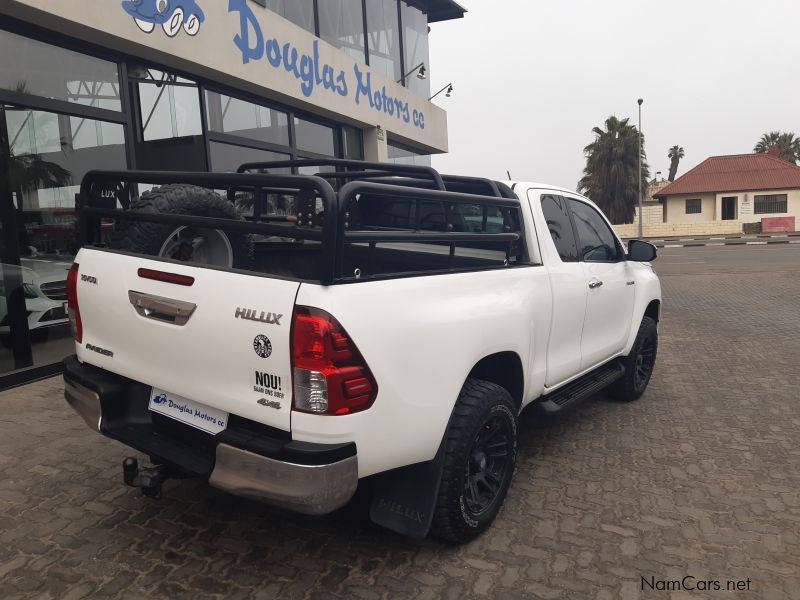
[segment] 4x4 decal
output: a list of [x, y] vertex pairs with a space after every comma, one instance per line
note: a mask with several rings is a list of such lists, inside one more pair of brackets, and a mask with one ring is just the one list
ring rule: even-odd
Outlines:
[[166, 35], [170, 37], [174, 37], [183, 28], [186, 33], [192, 36], [197, 34], [205, 18], [204, 13], [195, 0], [123, 0], [122, 7], [128, 14], [132, 16], [137, 26], [146, 33], [150, 33], [154, 30], [156, 25], [161, 25]]

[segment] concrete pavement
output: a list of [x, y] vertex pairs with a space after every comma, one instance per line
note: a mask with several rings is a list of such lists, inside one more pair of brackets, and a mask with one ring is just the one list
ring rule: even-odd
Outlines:
[[[663, 277], [664, 305], [658, 361], [650, 388], [640, 401], [627, 405], [599, 397], [556, 419], [523, 414], [518, 468], [505, 505], [493, 527], [476, 541], [463, 547], [448, 547], [433, 539], [415, 543], [371, 525], [360, 503], [320, 519], [296, 515], [223, 494], [195, 481], [170, 481], [162, 501], [153, 501], [122, 485], [120, 463], [131, 451], [90, 431], [63, 402], [61, 381], [53, 379], [0, 394], [0, 579], [3, 598], [186, 598], [433, 599], [508, 598], [666, 600], [709, 598], [800, 599], [800, 359], [800, 246], [665, 249], [653, 266]], [[723, 592], [678, 588], [707, 581], [719, 583]]]

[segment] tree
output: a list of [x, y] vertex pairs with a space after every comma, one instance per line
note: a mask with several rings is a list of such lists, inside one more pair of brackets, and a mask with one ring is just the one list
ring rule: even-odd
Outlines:
[[800, 138], [796, 137], [794, 133], [786, 132], [773, 131], [764, 134], [752, 150], [756, 153], [767, 153], [772, 147], [777, 147], [780, 153], [780, 158], [788, 162], [795, 164], [800, 160]]
[[685, 157], [684, 149], [678, 145], [676, 145], [669, 149], [668, 156], [670, 160], [670, 167], [668, 179], [671, 182], [675, 180], [676, 175], [680, 160]]
[[[638, 129], [629, 123], [629, 119], [618, 120], [614, 115], [605, 120], [605, 129], [596, 126], [592, 131], [595, 135], [595, 140], [584, 148], [586, 159], [586, 166], [578, 187], [579, 191], [591, 198], [614, 224], [633, 222], [635, 208], [638, 204], [639, 186], [638, 178], [639, 156], [639, 148]], [[644, 195], [648, 185], [649, 173], [644, 146], [644, 136], [642, 136], [642, 150], [641, 154], [642, 168], [641, 188]]]

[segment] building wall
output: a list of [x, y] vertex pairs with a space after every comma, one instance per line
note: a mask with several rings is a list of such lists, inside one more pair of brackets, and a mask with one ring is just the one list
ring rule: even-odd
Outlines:
[[[642, 237], [646, 239], [656, 239], [668, 237], [683, 237], [717, 235], [733, 235], [742, 233], [742, 225], [740, 221], [729, 221], [712, 221], [692, 223], [662, 223], [644, 224]], [[618, 236], [624, 239], [639, 238], [638, 224], [617, 225], [613, 226]]]
[[[672, 224], [686, 224], [699, 223], [718, 220], [715, 194], [691, 194], [693, 195], [673, 196], [668, 197], [665, 203], [665, 222]], [[686, 214], [686, 199], [701, 198], [701, 213], [693, 214]]]
[[[663, 223], [664, 219], [663, 210], [663, 206], [659, 203], [654, 204], [646, 203], [643, 206], [643, 224], [658, 224]], [[634, 211], [634, 223], [638, 225], [638, 207], [636, 207]]]
[[[737, 197], [737, 219], [744, 223], [760, 222], [762, 218], [771, 217], [793, 216], [800, 221], [800, 190], [771, 190], [767, 191], [726, 192], [716, 194], [717, 205], [716, 212], [716, 218], [721, 220], [722, 197]], [[754, 196], [764, 194], [787, 194], [787, 213], [763, 214], [754, 214]]]
[[[366, 130], [380, 127], [395, 139], [419, 151], [434, 153], [448, 151], [446, 112], [418, 95], [280, 16], [247, 0], [198, 0], [205, 16], [194, 36], [181, 29], [170, 38], [158, 25], [149, 34], [140, 29], [118, 0], [2, 0], [0, 12], [87, 42], [177, 70]], [[376, 147], [364, 147], [368, 156], [385, 157], [386, 135], [366, 136]]]

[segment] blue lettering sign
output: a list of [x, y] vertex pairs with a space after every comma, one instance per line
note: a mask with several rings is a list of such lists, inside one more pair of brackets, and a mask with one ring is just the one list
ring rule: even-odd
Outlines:
[[[347, 73], [321, 61], [319, 49], [319, 40], [314, 40], [309, 53], [297, 48], [290, 42], [283, 43], [277, 38], [266, 39], [258, 19], [248, 4], [247, 0], [228, 0], [228, 13], [238, 13], [240, 30], [232, 40], [241, 53], [243, 64], [264, 59], [275, 69], [281, 69], [290, 74], [298, 81], [302, 94], [307, 98], [311, 97], [320, 86], [326, 91], [337, 94], [342, 97], [348, 97], [350, 93]], [[421, 111], [409, 108], [409, 103], [387, 94], [385, 85], [379, 90], [373, 90], [371, 73], [360, 69], [357, 63], [354, 68], [356, 84], [353, 100], [359, 106], [364, 98], [371, 108], [419, 129], [425, 129], [425, 116]]]

